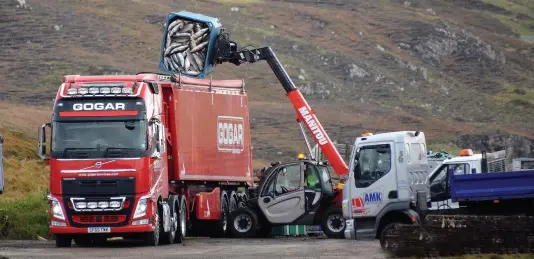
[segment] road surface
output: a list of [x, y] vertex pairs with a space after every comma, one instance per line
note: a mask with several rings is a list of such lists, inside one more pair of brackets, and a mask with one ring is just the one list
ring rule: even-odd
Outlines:
[[166, 245], [158, 247], [144, 247], [135, 242], [111, 241], [103, 247], [84, 248], [73, 245], [69, 248], [56, 248], [53, 241], [10, 241], [0, 240], [0, 259], [27, 258], [74, 258], [78, 259], [93, 258], [125, 258], [129, 259], [140, 258], [180, 258], [203, 259], [223, 258], [234, 259], [244, 258], [267, 259], [281, 258], [285, 259], [298, 258], [348, 258], [377, 259], [388, 258], [380, 251], [380, 247], [377, 242], [303, 237], [295, 237], [291, 238], [253, 239], [211, 239], [207, 238], [197, 239], [187, 239], [184, 245], [180, 244]]

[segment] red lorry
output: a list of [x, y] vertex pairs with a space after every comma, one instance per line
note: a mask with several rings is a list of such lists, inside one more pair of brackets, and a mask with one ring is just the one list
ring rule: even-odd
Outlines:
[[[239, 203], [247, 199], [249, 187], [253, 185], [251, 161], [251, 140], [247, 97], [242, 80], [213, 80], [164, 75], [152, 73], [141, 73], [136, 75], [94, 76], [69, 75], [64, 77], [55, 100], [51, 122], [42, 125], [39, 129], [38, 153], [50, 166], [50, 232], [56, 236], [56, 246], [69, 247], [73, 239], [77, 245], [89, 245], [103, 242], [109, 237], [141, 238], [150, 246], [166, 243], [181, 243], [190, 226], [193, 231], [205, 229], [216, 236], [225, 236], [227, 216], [238, 207]], [[47, 148], [46, 128], [50, 128], [49, 148]]]

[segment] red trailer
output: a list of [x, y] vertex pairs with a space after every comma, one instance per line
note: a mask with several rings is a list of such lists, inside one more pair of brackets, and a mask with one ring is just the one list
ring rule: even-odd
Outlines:
[[[39, 130], [39, 154], [50, 165], [50, 232], [55, 234], [57, 247], [70, 246], [73, 239], [78, 245], [88, 245], [103, 242], [109, 237], [143, 238], [148, 245], [182, 242], [189, 230], [208, 230], [206, 234], [213, 236], [225, 236], [227, 216], [238, 207], [239, 203], [247, 199], [249, 187], [253, 185], [251, 162], [251, 143], [247, 95], [242, 80], [212, 80], [170, 76], [147, 73], [141, 73], [136, 75], [106, 76], [85, 76], [75, 75], [65, 76], [56, 97], [51, 122], [41, 126]], [[51, 130], [50, 151], [47, 155], [45, 130], [48, 126]]]

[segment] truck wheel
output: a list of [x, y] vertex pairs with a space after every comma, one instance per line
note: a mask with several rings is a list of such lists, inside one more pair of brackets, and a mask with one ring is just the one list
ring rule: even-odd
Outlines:
[[345, 220], [343, 217], [341, 208], [331, 208], [324, 214], [325, 216], [322, 221], [321, 227], [323, 231], [328, 238], [338, 238], [336, 239], [344, 238], [344, 233], [346, 226]]
[[165, 233], [161, 241], [162, 244], [170, 244], [174, 243], [176, 234], [176, 230], [178, 229], [178, 214], [177, 210], [178, 208], [176, 198], [176, 196], [172, 195], [170, 195], [168, 201], [170, 213], [170, 229], [168, 233]]
[[70, 247], [72, 242], [72, 238], [71, 236], [63, 235], [56, 235], [55, 244], [56, 242], [56, 247]]
[[178, 243], [183, 243], [187, 233], [187, 203], [185, 197], [186, 196], [180, 196], [180, 202], [176, 204], [178, 207], [178, 215], [177, 213], [178, 218], [177, 221], [178, 221], [176, 233], [175, 238], [175, 242]]
[[235, 237], [242, 238], [248, 238], [255, 237], [257, 232], [258, 224], [258, 217], [250, 208], [246, 207], [240, 207], [231, 215], [230, 219], [230, 229], [232, 233]]
[[396, 225], [400, 225], [399, 224], [398, 222], [391, 222], [384, 226], [380, 233], [380, 244], [383, 250], [384, 249], [386, 251], [390, 250], [393, 246], [395, 246], [394, 242], [391, 240], [387, 240], [386, 237], [385, 233], [391, 229], [395, 228]]
[[222, 190], [221, 195], [221, 202], [220, 221], [219, 219], [216, 235], [218, 237], [225, 237], [227, 230], [228, 222], [229, 208], [227, 192]]
[[160, 233], [161, 233], [163, 229], [162, 227], [162, 223], [160, 215], [161, 210], [158, 204], [156, 207], [155, 205], [156, 211], [156, 212], [154, 216], [154, 225], [156, 226], [153, 232], [146, 233], [145, 242], [146, 246], [158, 246], [160, 241], [159, 239], [160, 237]]
[[232, 191], [230, 195], [229, 204], [229, 212], [230, 214], [238, 208], [238, 197], [235, 191]]
[[80, 237], [75, 237], [74, 240], [75, 244], [81, 247], [87, 247], [92, 246], [93, 242], [92, 238], [91, 238], [87, 236], [78, 236]]

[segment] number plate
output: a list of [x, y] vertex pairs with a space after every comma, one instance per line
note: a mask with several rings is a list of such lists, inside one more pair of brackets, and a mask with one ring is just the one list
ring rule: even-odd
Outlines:
[[90, 227], [92, 228], [88, 228], [88, 233], [109, 233], [110, 231], [110, 227]]

